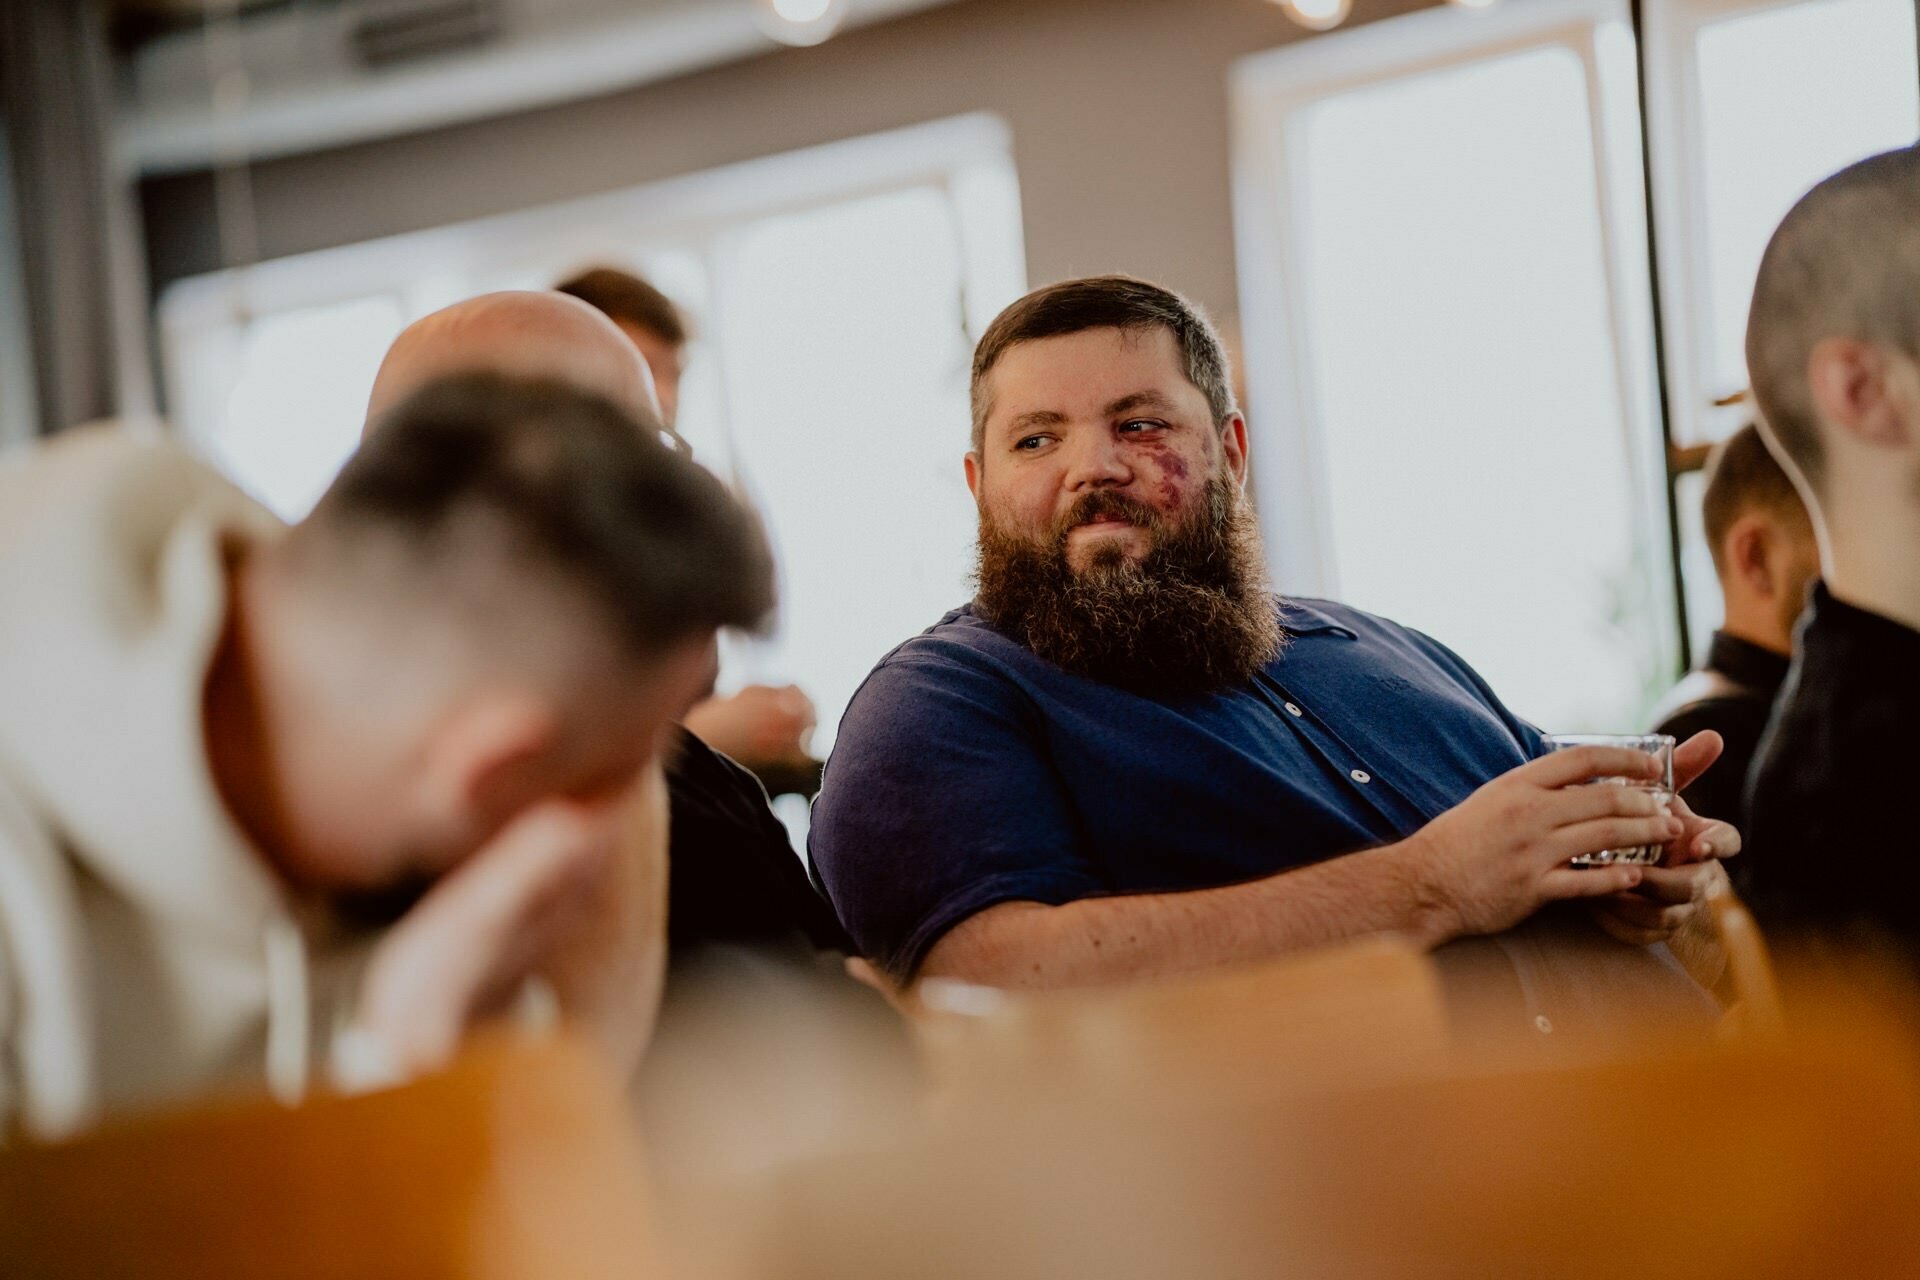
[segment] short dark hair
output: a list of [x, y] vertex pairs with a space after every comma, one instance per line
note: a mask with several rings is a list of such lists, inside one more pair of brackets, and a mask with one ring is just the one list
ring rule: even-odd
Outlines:
[[1876, 343], [1913, 355], [1920, 342], [1920, 149], [1909, 147], [1865, 159], [1820, 182], [1791, 209], [1770, 240], [1758, 271], [1745, 340], [1749, 371], [1765, 425], [1786, 456], [1817, 491], [1823, 481], [1825, 456], [1806, 371], [1813, 346], [1828, 337], [1848, 337]]
[[774, 607], [774, 562], [760, 522], [710, 472], [670, 449], [612, 401], [557, 381], [468, 373], [431, 382], [394, 408], [348, 463], [305, 523], [324, 533], [388, 535], [451, 584], [459, 557], [472, 553], [474, 528], [488, 530], [481, 548], [546, 579], [576, 590], [608, 619], [628, 653], [654, 655], [688, 638], [722, 627], [759, 627]]
[[664, 293], [639, 276], [611, 267], [595, 267], [583, 271], [555, 286], [556, 291], [584, 301], [617, 322], [624, 321], [654, 334], [671, 346], [684, 346], [688, 340], [688, 331], [680, 311]]
[[1187, 378], [1206, 396], [1216, 426], [1222, 426], [1238, 411], [1228, 359], [1217, 331], [1200, 308], [1177, 293], [1145, 281], [1119, 274], [1063, 281], [1034, 291], [1007, 307], [992, 321], [976, 348], [971, 373], [972, 448], [981, 450], [989, 405], [984, 380], [1003, 355], [1014, 345], [1103, 327], [1135, 331], [1162, 327], [1172, 333], [1182, 354]]
[[1703, 508], [1705, 531], [1716, 569], [1724, 574], [1724, 541], [1733, 524], [1750, 511], [1761, 510], [1786, 519], [1807, 520], [1804, 505], [1789, 476], [1768, 449], [1756, 425], [1751, 422], [1714, 448], [1706, 463]]

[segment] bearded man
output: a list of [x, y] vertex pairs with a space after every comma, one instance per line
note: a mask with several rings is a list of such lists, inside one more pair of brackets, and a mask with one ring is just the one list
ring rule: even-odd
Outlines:
[[[1002, 986], [1059, 987], [1161, 977], [1392, 931], [1431, 947], [1491, 934], [1471, 968], [1499, 975], [1540, 1030], [1586, 1000], [1585, 978], [1622, 965], [1696, 1015], [1700, 996], [1660, 941], [1690, 917], [1711, 861], [1739, 850], [1738, 833], [1632, 787], [1575, 785], [1605, 776], [1651, 777], [1654, 762], [1639, 752], [1590, 748], [1547, 754], [1539, 731], [1509, 713], [1461, 658], [1421, 634], [1338, 603], [1275, 598], [1246, 498], [1247, 436], [1217, 333], [1191, 303], [1160, 287], [1120, 276], [1051, 285], [1013, 304], [985, 333], [973, 361], [973, 440], [964, 468], [980, 512], [978, 596], [884, 658], [848, 708], [814, 813], [810, 850], [817, 872], [857, 945], [896, 982], [937, 975]], [[1640, 843], [1667, 846], [1666, 867], [1571, 868], [1573, 857]], [[1720, 750], [1711, 733], [1681, 749], [1676, 781], [1690, 781]], [[1569, 899], [1597, 899], [1599, 911], [1558, 912], [1551, 930], [1514, 928]], [[1555, 965], [1571, 946], [1581, 963]]]

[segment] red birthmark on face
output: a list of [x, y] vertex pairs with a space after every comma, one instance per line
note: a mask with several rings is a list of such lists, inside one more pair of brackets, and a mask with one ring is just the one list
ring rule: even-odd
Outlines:
[[1173, 513], [1182, 507], [1191, 465], [1177, 450], [1165, 441], [1140, 441], [1135, 447], [1153, 462], [1161, 475], [1155, 489], [1158, 504], [1164, 512]]

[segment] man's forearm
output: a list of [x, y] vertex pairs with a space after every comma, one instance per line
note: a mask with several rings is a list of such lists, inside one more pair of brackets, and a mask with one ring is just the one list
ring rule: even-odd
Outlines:
[[917, 976], [954, 978], [1001, 987], [1076, 987], [1171, 975], [1261, 959], [1378, 933], [1397, 932], [1424, 946], [1437, 945], [1455, 934], [1445, 909], [1421, 872], [1421, 852], [1410, 840], [1241, 884], [1205, 890], [1085, 899], [1057, 907], [1028, 902], [1001, 903], [961, 923], [934, 946]]

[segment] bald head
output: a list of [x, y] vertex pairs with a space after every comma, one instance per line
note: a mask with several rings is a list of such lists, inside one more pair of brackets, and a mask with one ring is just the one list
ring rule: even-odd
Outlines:
[[1920, 149], [1906, 148], [1866, 159], [1821, 182], [1794, 206], [1770, 240], [1758, 273], [1745, 339], [1753, 388], [1773, 443], [1817, 494], [1823, 490], [1830, 449], [1809, 372], [1816, 347], [1830, 338], [1853, 339], [1911, 357], [1920, 352]]
[[449, 375], [477, 373], [558, 381], [604, 397], [645, 423], [660, 423], [661, 413], [649, 369], [633, 345], [606, 316], [582, 301], [552, 292], [510, 291], [483, 295], [446, 307], [405, 328], [389, 350], [376, 377], [367, 412], [368, 429], [417, 390]]

